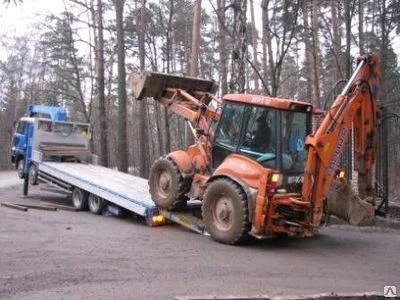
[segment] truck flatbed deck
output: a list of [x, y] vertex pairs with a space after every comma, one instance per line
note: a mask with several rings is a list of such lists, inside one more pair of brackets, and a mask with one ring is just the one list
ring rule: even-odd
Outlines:
[[142, 216], [146, 216], [146, 210], [154, 210], [156, 207], [149, 194], [147, 180], [111, 169], [96, 165], [77, 163], [42, 162], [39, 166], [39, 178], [47, 182], [52, 178], [63, 181], [66, 184], [80, 188], [90, 193], [97, 195], [122, 207], [132, 211]]
[[193, 212], [199, 208], [199, 203], [195, 201], [190, 201], [185, 209], [178, 212], [170, 212], [159, 210], [152, 200], [148, 188], [148, 184], [147, 180], [142, 178], [97, 165], [69, 162], [51, 162], [47, 161], [39, 164], [39, 179], [43, 181], [54, 185], [64, 190], [71, 191], [76, 187], [89, 193], [101, 197], [109, 203], [126, 209], [145, 218], [147, 224], [151, 226], [158, 225], [165, 223], [160, 216], [162, 216], [171, 221], [182, 225], [198, 233], [204, 233], [204, 226], [202, 222], [193, 217]]

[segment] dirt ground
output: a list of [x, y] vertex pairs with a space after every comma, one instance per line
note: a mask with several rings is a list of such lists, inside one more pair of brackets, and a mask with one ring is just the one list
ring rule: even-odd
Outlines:
[[[395, 285], [400, 291], [400, 228], [396, 224], [359, 228], [343, 225], [334, 225], [323, 228], [318, 236], [306, 239], [275, 239], [260, 241], [253, 240], [242, 246], [227, 246], [214, 242], [208, 237], [198, 235], [178, 226], [172, 225], [149, 228], [137, 219], [93, 215], [87, 212], [45, 211], [30, 209], [26, 212], [0, 207], [0, 299], [173, 299], [177, 297], [214, 297], [218, 299], [229, 296], [248, 297], [258, 295], [282, 296], [309, 295], [321, 293], [383, 292], [384, 285]], [[0, 201], [38, 203], [42, 200], [64, 202], [70, 201], [65, 197], [36, 188], [30, 191], [30, 198], [21, 197], [22, 185], [12, 187], [0, 187]]]

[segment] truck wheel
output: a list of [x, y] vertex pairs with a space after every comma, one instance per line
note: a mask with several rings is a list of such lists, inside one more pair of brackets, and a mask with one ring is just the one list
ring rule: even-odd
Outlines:
[[87, 210], [88, 206], [88, 193], [85, 191], [76, 187], [75, 187], [72, 193], [72, 198], [73, 206], [80, 211]]
[[19, 158], [16, 165], [17, 173], [19, 177], [19, 178], [23, 179], [24, 177], [24, 160], [21, 158]]
[[93, 194], [90, 194], [88, 198], [88, 205], [90, 212], [94, 214], [99, 215], [102, 213], [104, 207], [105, 201], [100, 197]]
[[162, 208], [171, 210], [180, 206], [185, 203], [188, 198], [184, 195], [189, 191], [191, 181], [183, 178], [181, 173], [176, 164], [170, 158], [160, 158], [155, 162], [151, 168], [149, 178], [149, 188], [152, 199], [156, 205]]
[[38, 185], [38, 177], [37, 166], [35, 164], [31, 164], [29, 167], [29, 183], [32, 185]]
[[205, 225], [207, 231], [215, 241], [227, 244], [236, 244], [244, 239], [250, 229], [250, 224], [248, 220], [248, 215], [247, 198], [241, 187], [229, 179], [221, 178], [210, 183], [205, 192], [203, 200], [202, 211], [203, 218]]

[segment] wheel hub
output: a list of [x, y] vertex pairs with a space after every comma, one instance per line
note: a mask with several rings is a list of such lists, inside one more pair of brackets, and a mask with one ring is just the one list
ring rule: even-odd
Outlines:
[[216, 223], [217, 226], [221, 229], [225, 230], [229, 229], [232, 225], [233, 221], [233, 214], [234, 210], [231, 199], [227, 197], [221, 197], [221, 198], [217, 200], [215, 207], [214, 216]]
[[162, 193], [167, 194], [170, 192], [171, 180], [171, 176], [166, 172], [162, 172], [159, 179], [159, 184], [160, 190]]
[[98, 209], [98, 208], [100, 205], [100, 198], [98, 196], [92, 195], [91, 194], [91, 198], [89, 203], [91, 206], [93, 210]]
[[79, 193], [80, 192], [74, 192], [72, 195], [72, 199], [75, 206], [79, 206], [81, 203], [82, 202], [81, 197]]

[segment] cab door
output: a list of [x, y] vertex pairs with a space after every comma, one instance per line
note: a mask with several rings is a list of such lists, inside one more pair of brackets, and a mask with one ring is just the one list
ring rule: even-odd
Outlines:
[[212, 168], [215, 169], [220, 165], [227, 156], [233, 153], [237, 152], [238, 146], [241, 138], [242, 130], [242, 126], [244, 114], [245, 106], [241, 104], [226, 101], [224, 104], [222, 111], [221, 117], [217, 127], [212, 150]]
[[12, 159], [14, 162], [16, 158], [21, 155], [24, 157], [27, 146], [27, 130], [28, 124], [26, 121], [22, 120], [17, 123], [15, 132], [13, 137], [12, 148], [13, 152], [12, 155]]

